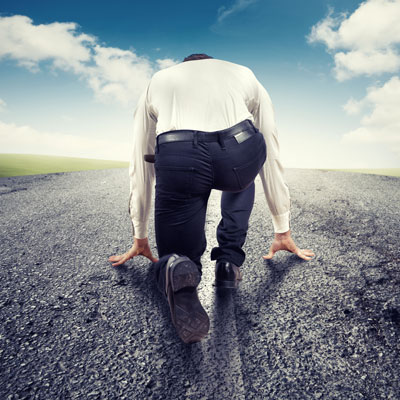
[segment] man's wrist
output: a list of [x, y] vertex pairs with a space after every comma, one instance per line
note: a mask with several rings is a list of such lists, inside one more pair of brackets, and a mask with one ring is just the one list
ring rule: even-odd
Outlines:
[[286, 231], [288, 232], [279, 233], [275, 233], [275, 238], [279, 240], [280, 239], [284, 239], [290, 237], [290, 230]]
[[147, 238], [142, 238], [140, 239], [135, 237], [134, 240], [135, 244], [136, 242], [138, 246], [142, 246], [148, 244], [148, 238], [146, 237]]
[[290, 211], [286, 211], [288, 212], [278, 215], [271, 215], [274, 228], [274, 232], [285, 233], [290, 229]]

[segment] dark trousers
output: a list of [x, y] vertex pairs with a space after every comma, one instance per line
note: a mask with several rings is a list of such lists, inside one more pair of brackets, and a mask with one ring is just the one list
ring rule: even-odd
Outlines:
[[266, 159], [266, 146], [263, 136], [250, 123], [247, 129], [254, 133], [246, 140], [239, 143], [235, 137], [224, 138], [222, 134], [219, 141], [210, 142], [199, 139], [164, 143], [157, 146], [155, 167], [156, 175], [155, 220], [156, 241], [160, 259], [154, 266], [160, 290], [164, 289], [165, 265], [172, 253], [187, 256], [201, 268], [200, 259], [206, 248], [205, 223], [208, 199], [212, 189], [222, 190], [221, 209], [222, 218], [217, 229], [218, 247], [213, 248], [211, 255], [212, 260], [227, 260], [239, 266], [243, 264], [245, 257], [242, 247], [245, 241], [248, 227], [248, 222], [254, 202], [254, 180]]

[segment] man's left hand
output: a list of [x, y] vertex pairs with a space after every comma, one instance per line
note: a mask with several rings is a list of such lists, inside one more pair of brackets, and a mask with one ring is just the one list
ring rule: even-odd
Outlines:
[[265, 256], [262, 257], [268, 260], [273, 258], [274, 254], [278, 251], [282, 251], [282, 250], [290, 252], [295, 254], [299, 257], [307, 261], [312, 259], [315, 255], [313, 251], [309, 249], [301, 249], [296, 245], [291, 236], [290, 230], [284, 233], [275, 233], [274, 240], [270, 248], [269, 253]]

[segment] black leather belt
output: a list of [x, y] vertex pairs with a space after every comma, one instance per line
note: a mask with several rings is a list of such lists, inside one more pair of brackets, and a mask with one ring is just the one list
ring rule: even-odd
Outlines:
[[179, 141], [192, 141], [194, 140], [208, 142], [216, 142], [233, 137], [235, 138], [238, 143], [242, 143], [253, 135], [257, 130], [250, 120], [245, 120], [229, 128], [223, 130], [210, 132], [190, 130], [178, 130], [165, 132], [157, 136], [158, 145], [165, 143]]

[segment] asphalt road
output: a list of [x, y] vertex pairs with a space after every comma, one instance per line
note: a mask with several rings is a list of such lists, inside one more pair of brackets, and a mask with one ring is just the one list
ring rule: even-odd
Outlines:
[[[263, 193], [258, 185], [255, 205], [245, 248], [247, 255], [241, 287], [235, 294], [217, 293], [213, 285], [214, 266], [205, 252], [203, 280], [199, 288], [200, 297], [211, 319], [210, 333], [203, 342], [191, 346], [181, 343], [171, 324], [167, 303], [156, 290], [150, 265], [145, 258], [137, 258], [115, 269], [106, 261], [109, 255], [126, 251], [131, 246], [131, 231], [128, 213], [128, 178], [126, 169], [118, 169], [6, 178], [0, 179], [0, 319], [0, 399], [396, 399], [400, 399], [400, 182], [399, 178], [314, 170], [286, 170], [286, 180], [291, 190], [293, 236], [299, 246], [313, 249], [317, 256], [311, 261], [305, 262], [287, 253], [277, 254], [271, 262], [262, 260], [274, 234]], [[211, 197], [207, 221], [208, 250], [215, 244], [214, 232], [219, 219], [219, 195], [216, 191]], [[154, 232], [151, 227], [150, 237], [154, 248]]]

